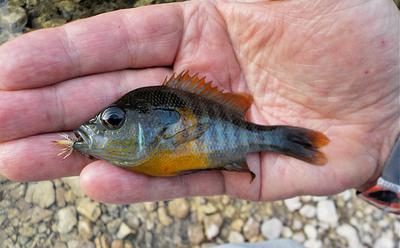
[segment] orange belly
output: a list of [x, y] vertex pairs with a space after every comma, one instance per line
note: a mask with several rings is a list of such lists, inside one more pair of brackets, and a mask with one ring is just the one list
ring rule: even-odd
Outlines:
[[204, 169], [209, 168], [208, 158], [207, 154], [201, 154], [197, 153], [192, 149], [194, 144], [194, 142], [189, 142], [188, 144], [181, 146], [175, 151], [165, 151], [157, 152], [148, 160], [142, 164], [132, 167], [127, 168], [128, 170], [145, 174], [153, 176], [173, 176], [185, 171], [200, 169]]

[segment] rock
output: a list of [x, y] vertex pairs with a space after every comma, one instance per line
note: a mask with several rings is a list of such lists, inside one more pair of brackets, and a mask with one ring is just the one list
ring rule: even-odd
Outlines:
[[316, 208], [312, 205], [305, 205], [299, 210], [301, 211], [299, 211], [302, 216], [306, 218], [310, 218], [310, 219], [315, 217], [316, 213]]
[[228, 218], [232, 218], [235, 214], [236, 210], [233, 206], [229, 205], [225, 208], [224, 212], [224, 216]]
[[296, 218], [295, 220], [294, 218], [292, 225], [292, 229], [296, 231], [301, 230], [303, 228], [303, 224], [302, 221]]
[[280, 237], [283, 227], [283, 225], [280, 220], [276, 218], [272, 218], [272, 219], [264, 221], [261, 227], [261, 232], [264, 237], [268, 239], [276, 239]]
[[12, 33], [17, 33], [22, 32], [25, 27], [27, 23], [27, 16], [25, 11], [22, 7], [9, 6], [7, 11], [8, 13], [9, 14], [1, 15], [0, 14], [3, 28], [4, 26]]
[[287, 239], [292, 237], [293, 235], [293, 234], [292, 230], [288, 227], [284, 227], [282, 231], [282, 235], [284, 238], [288, 238]]
[[252, 218], [249, 218], [243, 228], [243, 231], [245, 238], [249, 240], [253, 238], [258, 236], [259, 234], [260, 225], [259, 222], [258, 222]]
[[81, 189], [78, 175], [73, 177], [66, 177], [61, 179], [64, 184], [68, 185], [71, 190], [72, 190], [73, 194], [77, 197], [84, 197], [85, 195]]
[[61, 187], [57, 187], [56, 190], [56, 198], [57, 206], [60, 207], [64, 207], [66, 203], [65, 202], [65, 189]]
[[214, 238], [219, 234], [221, 226], [223, 222], [223, 220], [220, 214], [217, 213], [209, 216], [205, 216], [204, 221], [205, 233], [208, 240], [212, 240]]
[[190, 207], [188, 202], [186, 199], [180, 198], [182, 199], [176, 199], [169, 202], [168, 207], [168, 211], [170, 214], [172, 216], [179, 219], [185, 219], [189, 212], [189, 207]]
[[144, 205], [147, 212], [152, 212], [156, 210], [157, 208], [157, 204], [154, 202], [145, 202]]
[[84, 216], [90, 220], [94, 222], [98, 219], [101, 214], [101, 211], [99, 203], [91, 201], [90, 199], [86, 198], [82, 198], [78, 200], [77, 201], [76, 206], [77, 204], [77, 209], [78, 213]]
[[317, 231], [317, 229], [313, 226], [309, 224], [306, 224], [304, 227], [304, 231], [306, 235], [308, 238], [309, 239], [316, 239], [318, 234]]
[[218, 209], [211, 203], [209, 202], [205, 205], [201, 206], [201, 209], [205, 214], [209, 215], [210, 214], [216, 213]]
[[31, 218], [31, 223], [35, 224], [45, 220], [47, 220], [51, 218], [53, 214], [53, 211], [45, 209], [38, 207], [34, 207], [31, 212], [32, 217]]
[[119, 228], [117, 235], [116, 235], [118, 239], [123, 239], [130, 234], [135, 233], [127, 224], [123, 223], [122, 223]]
[[337, 214], [335, 205], [333, 201], [331, 200], [322, 200], [318, 202], [317, 207], [317, 218], [322, 222], [328, 223], [329, 224], [333, 226], [337, 225], [339, 219]]
[[231, 224], [231, 226], [230, 224], [232, 230], [236, 231], [241, 232], [242, 228], [244, 224], [243, 220], [239, 219], [235, 219]]
[[110, 245], [108, 240], [106, 236], [104, 235], [102, 235], [95, 238], [95, 244], [96, 248], [110, 248]]
[[72, 207], [66, 207], [59, 210], [58, 209], [57, 216], [57, 221], [58, 219], [57, 226], [57, 231], [60, 233], [65, 234], [70, 232], [76, 224], [77, 223], [76, 212], [74, 208]]
[[124, 247], [124, 243], [123, 240], [113, 240], [111, 244], [111, 248], [122, 248]]
[[357, 231], [354, 227], [348, 224], [343, 224], [337, 228], [337, 234], [343, 237], [347, 240], [348, 244], [348, 247], [356, 248], [360, 248], [363, 247], [359, 239]]
[[34, 228], [32, 226], [24, 225], [18, 230], [20, 235], [24, 236], [29, 237], [33, 236], [35, 232], [34, 233]]
[[43, 208], [46, 208], [51, 206], [55, 201], [55, 192], [54, 187], [52, 182], [48, 181], [41, 181], [43, 182], [33, 183], [29, 183], [25, 197], [25, 201], [35, 204]]
[[117, 219], [111, 220], [111, 221], [107, 223], [107, 230], [110, 232], [108, 233], [113, 233], [117, 232], [117, 231], [120, 226], [122, 222], [123, 221], [119, 218]]
[[84, 219], [80, 219], [78, 223], [78, 232], [80, 237], [85, 240], [89, 240], [92, 236], [92, 228], [90, 222]]
[[300, 197], [295, 197], [288, 199], [284, 200], [284, 202], [285, 206], [289, 209], [288, 210], [292, 212], [296, 210], [300, 209], [300, 208], [302, 205], [300, 199]]
[[163, 207], [159, 207], [157, 211], [158, 215], [158, 218], [162, 225], [167, 226], [172, 224], [173, 222], [173, 220], [168, 216], [165, 208]]
[[197, 224], [189, 226], [188, 231], [188, 236], [191, 243], [191, 244], [196, 245], [200, 244], [204, 239], [204, 235], [203, 228], [200, 224]]
[[54, 245], [54, 248], [67, 248], [67, 246], [64, 242], [58, 241], [56, 241]]
[[394, 240], [389, 237], [383, 236], [382, 236], [375, 241], [374, 248], [395, 248], [395, 244]]
[[67, 244], [68, 248], [95, 248], [95, 245], [92, 243], [88, 241], [72, 240], [68, 241]]
[[244, 242], [244, 238], [241, 233], [240, 233], [236, 231], [231, 231], [228, 236], [228, 239], [229, 243], [242, 243]]
[[303, 243], [305, 241], [305, 237], [303, 233], [301, 232], [297, 232], [299, 233], [295, 233], [292, 237], [293, 240], [299, 242], [299, 243]]
[[322, 242], [320, 240], [316, 240], [312, 239], [313, 240], [307, 240], [304, 244], [305, 247], [310, 248], [322, 248]]

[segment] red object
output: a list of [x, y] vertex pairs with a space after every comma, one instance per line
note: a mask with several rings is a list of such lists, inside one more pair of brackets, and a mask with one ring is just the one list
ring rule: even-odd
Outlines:
[[383, 211], [395, 214], [399, 214], [400, 216], [400, 193], [398, 193], [385, 189], [378, 185], [376, 185], [363, 192], [357, 192], [357, 196], [358, 196], [369, 203], [383, 210]]

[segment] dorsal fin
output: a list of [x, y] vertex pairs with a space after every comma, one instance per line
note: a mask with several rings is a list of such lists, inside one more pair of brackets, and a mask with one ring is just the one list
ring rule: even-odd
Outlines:
[[217, 88], [212, 86], [212, 82], [206, 82], [205, 77], [199, 78], [197, 73], [191, 76], [188, 71], [184, 71], [176, 76], [174, 74], [168, 79], [166, 78], [163, 84], [168, 87], [178, 89], [196, 94], [218, 102], [224, 105], [229, 108], [237, 111], [240, 115], [244, 115], [250, 106], [252, 102], [251, 96], [243, 93], [236, 94], [234, 93], [224, 93]]
[[212, 82], [206, 82], [205, 77], [199, 78], [197, 73], [191, 76], [188, 71], [184, 71], [176, 76], [175, 73], [168, 79], [168, 78], [165, 79], [163, 85], [172, 88], [178, 89], [196, 94], [218, 102], [230, 108], [235, 110], [242, 115], [244, 115], [252, 103], [252, 99], [250, 95], [243, 93], [224, 93], [217, 88], [212, 86]]

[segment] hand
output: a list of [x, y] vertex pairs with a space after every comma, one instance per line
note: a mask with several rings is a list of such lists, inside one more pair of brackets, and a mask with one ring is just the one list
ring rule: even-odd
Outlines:
[[[399, 13], [391, 0], [375, 1], [356, 0], [318, 1], [299, 0], [295, 1], [268, 1], [252, 3], [237, 1], [196, 1], [117, 11], [74, 22], [61, 27], [33, 32], [22, 36], [0, 47], [0, 173], [13, 180], [26, 181], [50, 179], [80, 174], [82, 188], [91, 197], [99, 201], [121, 203], [156, 200], [186, 196], [225, 194], [252, 200], [275, 200], [303, 194], [322, 195], [333, 194], [349, 188], [360, 187], [377, 176], [399, 131], [399, 36], [395, 27], [399, 25]], [[59, 138], [56, 133], [75, 128], [90, 117], [132, 89], [162, 82], [166, 75], [172, 72], [171, 67], [177, 72], [187, 69], [205, 75], [221, 88], [234, 92], [247, 92], [253, 95], [254, 103], [248, 113], [249, 121], [264, 124], [288, 124], [319, 130], [325, 133], [332, 141], [323, 150], [330, 161], [324, 166], [318, 167], [288, 157], [271, 154], [253, 154], [248, 157], [249, 166], [257, 177], [251, 184], [248, 175], [239, 173], [214, 171], [169, 178], [157, 178], [131, 173], [101, 161], [90, 161], [76, 152], [65, 161], [56, 155], [60, 149], [50, 141]]]

